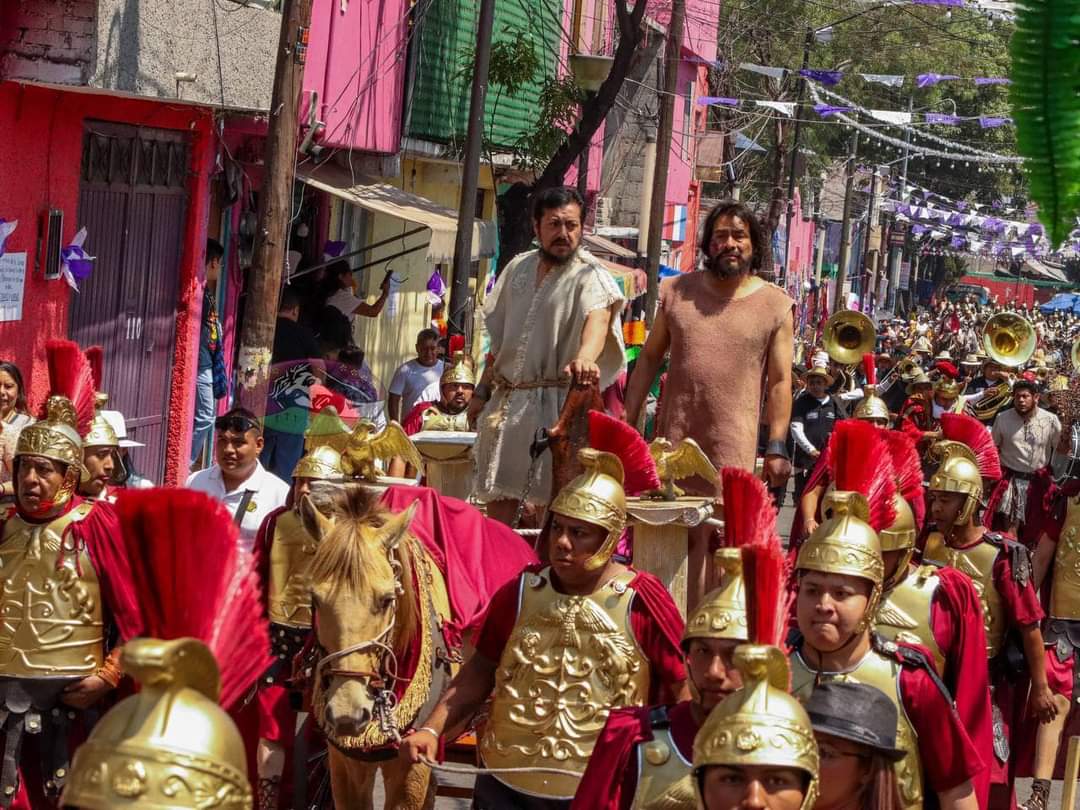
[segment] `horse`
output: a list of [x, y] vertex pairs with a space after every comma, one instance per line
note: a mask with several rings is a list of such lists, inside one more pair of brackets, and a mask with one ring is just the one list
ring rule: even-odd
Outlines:
[[458, 657], [441, 632], [451, 613], [445, 579], [430, 555], [408, 529], [417, 505], [394, 515], [379, 503], [377, 491], [352, 483], [329, 490], [331, 525], [326, 525], [310, 568], [318, 654], [312, 685], [312, 717], [327, 739], [331, 788], [335, 807], [365, 810], [372, 808], [375, 771], [381, 771], [386, 788], [386, 810], [428, 810], [434, 806], [436, 784], [428, 765], [403, 763], [395, 754], [400, 734], [431, 712], [451, 679]]

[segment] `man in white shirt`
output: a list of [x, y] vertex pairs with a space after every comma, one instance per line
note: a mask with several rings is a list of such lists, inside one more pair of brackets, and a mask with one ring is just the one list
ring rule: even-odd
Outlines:
[[192, 474], [185, 483], [188, 488], [204, 492], [222, 502], [229, 511], [240, 530], [240, 545], [244, 552], [251, 553], [260, 524], [269, 513], [285, 505], [290, 489], [289, 485], [262, 467], [259, 461], [259, 455], [263, 447], [262, 427], [251, 411], [241, 408], [234, 408], [215, 420], [215, 465]]
[[992, 435], [999, 452], [1000, 460], [1008, 485], [997, 507], [997, 514], [1004, 514], [1005, 530], [1015, 537], [1023, 524], [1027, 506], [1028, 485], [1038, 471], [1049, 465], [1053, 452], [1059, 441], [1062, 429], [1060, 421], [1056, 415], [1039, 407], [1038, 387], [1033, 381], [1021, 378], [1013, 386], [1013, 407], [999, 412], [993, 424]]
[[444, 368], [444, 362], [438, 358], [438, 333], [433, 329], [424, 329], [418, 333], [416, 347], [417, 357], [401, 365], [395, 372], [388, 391], [388, 418], [400, 422], [404, 415], [408, 415], [418, 402], [437, 400], [441, 397], [439, 384]]

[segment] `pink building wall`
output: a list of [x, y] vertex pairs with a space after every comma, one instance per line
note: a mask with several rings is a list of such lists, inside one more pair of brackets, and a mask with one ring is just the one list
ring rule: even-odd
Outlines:
[[406, 53], [410, 6], [408, 0], [355, 0], [345, 3], [340, 0], [314, 0], [307, 62], [304, 70], [302, 120], [306, 122], [313, 92], [318, 94], [316, 116], [327, 126], [317, 141], [336, 147], [391, 154], [396, 153], [400, 146], [402, 99], [407, 62]]

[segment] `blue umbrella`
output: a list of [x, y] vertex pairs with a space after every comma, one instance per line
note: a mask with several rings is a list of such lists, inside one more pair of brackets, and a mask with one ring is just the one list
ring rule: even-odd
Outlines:
[[1058, 293], [1051, 300], [1039, 306], [1040, 311], [1046, 314], [1062, 311], [1072, 311], [1080, 314], [1080, 295], [1069, 293]]

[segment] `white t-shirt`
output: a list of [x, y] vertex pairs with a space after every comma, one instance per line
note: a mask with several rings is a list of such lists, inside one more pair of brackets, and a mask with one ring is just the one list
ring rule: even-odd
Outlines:
[[251, 553], [258, 531], [265, 517], [271, 512], [285, 504], [291, 487], [279, 478], [266, 470], [258, 461], [251, 477], [231, 492], [226, 492], [220, 468], [217, 464], [194, 473], [186, 481], [186, 487], [209, 495], [222, 502], [232, 517], [239, 507], [246, 491], [253, 492], [240, 524], [240, 546], [243, 551]]
[[328, 297], [327, 304], [336, 308], [344, 314], [348, 318], [352, 319], [356, 309], [360, 304], [365, 303], [364, 299], [358, 298], [347, 288], [341, 288]]
[[444, 360], [439, 360], [432, 366], [422, 366], [417, 359], [413, 359], [401, 365], [396, 371], [389, 387], [389, 393], [401, 397], [401, 419], [405, 418], [417, 403], [440, 399], [439, 381], [444, 371]]

